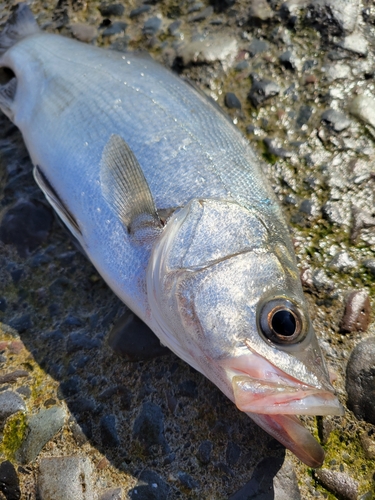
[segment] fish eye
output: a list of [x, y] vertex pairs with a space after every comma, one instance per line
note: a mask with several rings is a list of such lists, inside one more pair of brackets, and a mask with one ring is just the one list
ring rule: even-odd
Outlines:
[[307, 331], [307, 322], [303, 313], [296, 303], [284, 297], [278, 297], [264, 303], [260, 310], [258, 319], [260, 332], [266, 341], [281, 345], [295, 344], [300, 342], [306, 337]]

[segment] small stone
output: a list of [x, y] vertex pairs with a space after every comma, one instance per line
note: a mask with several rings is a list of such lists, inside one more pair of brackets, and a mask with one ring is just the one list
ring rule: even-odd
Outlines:
[[252, 57], [260, 53], [266, 52], [269, 48], [269, 44], [265, 41], [254, 38], [251, 42], [248, 49], [249, 53]]
[[272, 155], [282, 158], [288, 158], [292, 156], [292, 153], [284, 148], [280, 146], [280, 142], [276, 139], [267, 137], [263, 139], [263, 141], [267, 148], [268, 152]]
[[292, 51], [288, 50], [286, 51], [280, 55], [279, 60], [281, 63], [286, 69], [295, 70], [297, 69], [299, 65], [299, 61], [293, 53]]
[[151, 470], [143, 470], [139, 476], [137, 484], [129, 493], [132, 500], [164, 500], [168, 498], [170, 487], [158, 474]]
[[230, 109], [241, 109], [241, 103], [235, 94], [231, 92], [227, 92], [229, 93], [226, 93], [224, 100], [226, 106]]
[[204, 20], [211, 16], [213, 14], [214, 10], [212, 6], [209, 6], [201, 11], [200, 13], [193, 16], [189, 19], [192, 22], [199, 22]]
[[4, 375], [0, 376], [0, 384], [11, 383], [12, 383], [16, 382], [18, 378], [22, 377], [26, 377], [29, 376], [29, 372], [28, 372], [24, 370], [15, 370], [15, 371], [8, 373]]
[[178, 389], [178, 395], [184, 397], [194, 398], [194, 399], [198, 396], [197, 385], [194, 381], [191, 380], [187, 380], [179, 384]]
[[351, 75], [351, 69], [349, 65], [341, 63], [335, 63], [337, 64], [332, 64], [327, 67], [323, 68], [324, 69], [325, 69], [328, 81], [332, 82], [338, 80], [343, 80], [350, 79]]
[[100, 421], [100, 428], [102, 443], [103, 446], [114, 447], [119, 446], [120, 442], [117, 431], [116, 426], [116, 419], [114, 415], [104, 415]]
[[366, 56], [368, 52], [368, 43], [366, 39], [362, 35], [358, 33], [353, 33], [345, 37], [338, 45], [342, 48], [346, 50], [357, 54], [361, 56]]
[[0, 392], [0, 428], [2, 428], [7, 418], [12, 415], [20, 411], [25, 411], [26, 407], [24, 402], [20, 395], [12, 391], [8, 391]]
[[164, 435], [164, 416], [161, 408], [157, 405], [151, 402], [147, 402], [142, 405], [141, 411], [135, 421], [133, 429], [133, 436], [139, 440], [145, 447], [147, 449], [154, 445], [160, 445], [166, 452], [167, 447]]
[[206, 465], [210, 462], [211, 458], [211, 454], [213, 446], [212, 442], [208, 440], [204, 440], [200, 445], [198, 449], [197, 456], [198, 460], [203, 464]]
[[31, 318], [30, 314], [23, 314], [25, 315], [17, 316], [9, 320], [8, 325], [15, 329], [18, 333], [22, 333], [29, 330], [32, 326]]
[[102, 32], [102, 36], [105, 37], [114, 35], [122, 33], [126, 30], [127, 26], [128, 25], [124, 22], [118, 21], [112, 23]]
[[375, 276], [375, 259], [370, 259], [363, 262], [363, 265], [369, 273], [373, 276]]
[[181, 471], [177, 473], [178, 478], [181, 484], [186, 488], [190, 490], [197, 489], [199, 486], [198, 482], [193, 479], [189, 474]]
[[144, 23], [143, 30], [144, 35], [151, 36], [155, 35], [161, 28], [162, 24], [162, 19], [158, 18], [160, 17], [155, 16], [155, 17], [150, 18]]
[[348, 396], [348, 407], [355, 415], [357, 419], [367, 421], [375, 426], [375, 409], [374, 405], [375, 397], [375, 375], [374, 371], [375, 361], [375, 338], [371, 337], [362, 341], [353, 349], [348, 362], [346, 372], [346, 388]]
[[67, 351], [69, 354], [83, 349], [87, 350], [99, 348], [102, 342], [96, 338], [91, 338], [84, 334], [80, 332], [74, 332], [69, 335], [67, 342]]
[[249, 9], [249, 20], [253, 19], [261, 21], [266, 21], [273, 18], [274, 14], [272, 10], [266, 0], [250, 0]]
[[178, 54], [182, 59], [185, 66], [191, 63], [212, 63], [216, 61], [220, 61], [225, 69], [231, 65], [237, 56], [238, 48], [238, 44], [236, 38], [220, 34], [208, 36], [202, 39], [195, 39], [184, 45], [178, 50]]
[[307, 105], [302, 105], [299, 110], [297, 118], [296, 123], [299, 128], [302, 128], [302, 126], [307, 124], [311, 117], [313, 113], [313, 109], [311, 106]]
[[112, 488], [104, 491], [100, 494], [99, 499], [100, 500], [122, 500], [123, 498], [122, 492], [122, 488]]
[[349, 118], [343, 113], [339, 111], [333, 109], [325, 110], [321, 116], [321, 121], [325, 123], [336, 132], [340, 132], [344, 130], [350, 126], [351, 122]]
[[123, 15], [125, 11], [125, 10], [124, 6], [120, 3], [117, 3], [113, 4], [102, 4], [99, 6], [99, 10], [102, 16], [105, 17], [109, 17], [114, 16], [119, 17]]
[[72, 25], [71, 26], [71, 31], [73, 36], [77, 39], [81, 41], [86, 43], [90, 43], [92, 41], [96, 38], [98, 33], [96, 27], [94, 26], [82, 23], [76, 23]]
[[226, 461], [229, 466], [232, 467], [237, 463], [241, 454], [241, 448], [235, 443], [231, 441], [229, 441], [227, 445], [226, 452]]
[[278, 84], [272, 81], [264, 79], [257, 79], [254, 75], [253, 79], [253, 83], [249, 93], [248, 98], [255, 107], [257, 107], [264, 103], [267, 100], [279, 94], [280, 88]]
[[0, 492], [3, 493], [5, 500], [17, 500], [21, 499], [21, 493], [17, 473], [14, 467], [10, 461], [5, 461], [0, 464]]
[[141, 5], [141, 6], [132, 10], [131, 11], [129, 15], [130, 18], [133, 18], [150, 11], [151, 10], [151, 6], [149, 5]]
[[375, 458], [375, 441], [369, 437], [365, 432], [361, 436], [361, 444], [366, 456], [369, 460], [374, 460]]
[[175, 20], [177, 21], [173, 21], [168, 27], [168, 31], [170, 35], [174, 36], [178, 34], [179, 33], [179, 29], [181, 25], [181, 21], [179, 20]]
[[80, 389], [81, 383], [81, 378], [77, 376], [73, 376], [63, 381], [60, 385], [60, 389], [64, 397], [67, 397], [72, 396], [78, 393]]
[[341, 324], [341, 331], [346, 332], [353, 332], [366, 331], [369, 325], [371, 316], [371, 307], [369, 297], [367, 291], [363, 290], [355, 290], [348, 295], [345, 302], [345, 309]]
[[354, 99], [350, 105], [349, 110], [352, 115], [358, 118], [367, 124], [375, 128], [375, 100], [373, 96], [363, 95], [359, 95]]
[[59, 500], [91, 500], [95, 498], [93, 489], [92, 466], [88, 459], [74, 456], [68, 456], [66, 457], [50, 457], [41, 459], [39, 466], [38, 489], [39, 494], [42, 500], [58, 499]]
[[328, 469], [319, 469], [314, 471], [314, 475], [317, 480], [328, 490], [335, 494], [340, 496], [344, 500], [357, 500], [358, 496], [358, 491], [359, 485], [357, 481], [352, 478], [347, 474], [342, 472], [333, 471]]
[[339, 272], [347, 272], [351, 270], [352, 269], [358, 268], [358, 263], [352, 258], [350, 256], [347, 252], [343, 251], [342, 252], [338, 252], [333, 258], [329, 264], [329, 267]]

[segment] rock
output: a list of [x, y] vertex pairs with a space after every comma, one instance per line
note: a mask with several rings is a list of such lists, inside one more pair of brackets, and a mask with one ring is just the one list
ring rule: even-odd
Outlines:
[[185, 66], [191, 63], [212, 63], [216, 61], [220, 61], [225, 69], [232, 64], [237, 54], [238, 48], [237, 40], [227, 35], [215, 34], [206, 37], [202, 39], [194, 40], [184, 45], [178, 50], [178, 54], [182, 59], [183, 63]]
[[5, 500], [21, 500], [21, 493], [17, 473], [14, 467], [10, 461], [5, 461], [0, 464], [0, 492], [3, 493]]
[[168, 354], [171, 350], [161, 345], [160, 341], [147, 325], [128, 309], [116, 322], [109, 334], [108, 343], [115, 353], [129, 360], [133, 361], [150, 359]]
[[61, 429], [64, 424], [66, 416], [65, 408], [56, 406], [46, 409], [42, 409], [35, 415], [30, 416], [27, 423], [28, 427], [28, 434], [18, 453], [21, 463], [28, 463], [35, 460], [41, 450], [50, 439]]
[[233, 495], [229, 497], [229, 500], [241, 500], [254, 499], [265, 500], [269, 498], [275, 500], [301, 500], [300, 492], [298, 487], [297, 478], [292, 465], [289, 461], [286, 461], [282, 458], [269, 457], [264, 459], [257, 465], [249, 482]]
[[12, 415], [20, 411], [25, 411], [26, 407], [24, 402], [20, 395], [12, 391], [8, 390], [0, 393], [0, 429], [2, 428], [7, 418]]
[[299, 128], [302, 128], [302, 126], [307, 124], [311, 117], [313, 112], [313, 108], [311, 106], [307, 105], [302, 105], [299, 110], [297, 118], [296, 123]]
[[92, 466], [88, 459], [74, 456], [66, 457], [50, 457], [41, 459], [39, 466], [38, 490], [41, 500], [91, 500], [95, 498], [94, 494], [92, 472]]
[[366, 456], [369, 460], [374, 460], [375, 458], [375, 441], [368, 436], [367, 433], [362, 433], [360, 439], [361, 437], [361, 444]]
[[349, 109], [350, 113], [364, 122], [369, 125], [375, 128], [375, 100], [373, 96], [363, 95], [359, 95], [354, 99], [350, 105]]
[[342, 332], [355, 332], [366, 331], [369, 325], [371, 317], [371, 307], [368, 292], [364, 290], [354, 290], [346, 297], [345, 304], [345, 309], [340, 328]]
[[104, 415], [100, 421], [100, 428], [102, 444], [104, 446], [110, 447], [114, 447], [119, 446], [120, 442], [116, 428], [116, 417], [113, 415]]
[[151, 10], [151, 6], [149, 5], [141, 5], [141, 6], [132, 10], [131, 11], [129, 15], [130, 18], [134, 18], [142, 14], [150, 11]]
[[326, 124], [336, 132], [340, 132], [344, 130], [350, 126], [351, 122], [349, 118], [343, 113], [339, 111], [333, 109], [325, 110], [321, 116], [321, 121]]
[[120, 3], [110, 4], [104, 3], [99, 6], [99, 10], [102, 16], [105, 17], [109, 17], [114, 16], [119, 17], [123, 15], [125, 11], [124, 5]]
[[214, 10], [212, 6], [210, 6], [205, 9], [203, 9], [200, 13], [195, 15], [188, 19], [188, 21], [193, 22], [199, 22], [204, 20], [211, 16], [213, 14]]
[[197, 398], [198, 394], [197, 385], [193, 380], [186, 380], [179, 384], [178, 389], [178, 395], [184, 397], [188, 397], [193, 399]]
[[348, 399], [347, 404], [349, 409], [353, 411], [357, 419], [364, 420], [375, 425], [375, 409], [374, 405], [375, 397], [375, 373], [374, 369], [375, 363], [375, 338], [371, 337], [362, 341], [353, 349], [348, 362], [346, 372], [346, 388], [348, 395]]
[[21, 257], [25, 257], [27, 253], [34, 250], [46, 240], [52, 227], [53, 219], [52, 209], [38, 201], [34, 200], [28, 201], [21, 201], [7, 211], [2, 218], [0, 225], [0, 240], [5, 244], [14, 245]]
[[143, 31], [144, 35], [151, 36], [155, 35], [160, 29], [162, 25], [162, 19], [156, 16], [146, 20], [143, 27]]
[[213, 446], [212, 442], [208, 440], [204, 440], [200, 445], [198, 449], [197, 456], [198, 460], [203, 464], [206, 465], [210, 462], [211, 458], [211, 454]]
[[98, 500], [123, 500], [122, 489], [123, 488], [113, 488], [105, 490], [101, 493]]
[[232, 467], [237, 463], [241, 454], [241, 448], [235, 443], [231, 441], [229, 441], [227, 445], [226, 452], [226, 461], [229, 466]]
[[375, 259], [369, 259], [365, 261], [364, 260], [363, 265], [369, 273], [373, 276], [375, 276]]
[[347, 474], [342, 472], [334, 471], [327, 469], [319, 469], [314, 471], [314, 476], [326, 489], [339, 496], [344, 500], [357, 500], [358, 496], [358, 491], [359, 485], [357, 481], [352, 478]]
[[142, 405], [141, 411], [134, 423], [133, 432], [133, 436], [139, 440], [148, 450], [151, 446], [158, 445], [162, 446], [163, 450], [167, 451], [167, 446], [164, 435], [164, 416], [160, 407], [152, 402], [147, 402]]
[[197, 489], [199, 486], [198, 482], [196, 481], [187, 473], [179, 471], [177, 474], [177, 476], [180, 482], [184, 488], [191, 490]]
[[231, 7], [235, 4], [236, 0], [210, 0], [210, 3], [213, 5], [215, 12], [220, 13], [225, 11]]
[[253, 75], [253, 82], [252, 86], [248, 95], [248, 99], [249, 99], [255, 108], [259, 106], [272, 97], [279, 94], [280, 88], [278, 84], [270, 80], [263, 79], [259, 79]]
[[263, 141], [267, 148], [268, 152], [272, 155], [282, 158], [288, 158], [292, 156], [292, 153], [281, 146], [279, 140], [272, 138], [267, 137], [263, 139]]
[[72, 396], [78, 393], [80, 389], [81, 383], [82, 382], [81, 378], [77, 376], [73, 376], [61, 382], [60, 386], [60, 390], [65, 398], [66, 397]]
[[72, 25], [71, 26], [71, 32], [74, 37], [79, 40], [86, 43], [90, 43], [92, 41], [96, 38], [98, 33], [96, 27], [88, 24], [80, 23], [76, 23]]
[[254, 19], [262, 21], [266, 21], [273, 18], [274, 14], [272, 10], [266, 0], [250, 0], [249, 5], [249, 20]]
[[265, 41], [254, 38], [251, 42], [248, 49], [250, 55], [253, 57], [258, 54], [261, 53], [265, 52], [269, 50], [269, 44]]
[[334, 256], [329, 264], [329, 267], [339, 272], [346, 272], [352, 269], [358, 268], [358, 262], [353, 259], [350, 256], [347, 252], [343, 251], [339, 252], [335, 255]]
[[147, 470], [143, 470], [139, 476], [137, 484], [129, 493], [130, 498], [133, 500], [164, 500], [168, 498], [170, 487], [158, 474], [153, 471], [145, 469]]
[[359, 33], [353, 33], [343, 39], [338, 45], [342, 48], [348, 51], [352, 52], [361, 56], [366, 56], [368, 52], [368, 43], [366, 39]]
[[122, 33], [126, 30], [127, 26], [126, 22], [116, 21], [112, 23], [102, 32], [102, 36], [105, 37], [114, 35]]
[[323, 67], [322, 70], [326, 72], [326, 75], [329, 82], [332, 82], [338, 80], [345, 80], [350, 79], [351, 75], [351, 68], [349, 65], [342, 63], [338, 63], [334, 64], [331, 64], [328, 66]]
[[281, 63], [286, 69], [295, 70], [300, 66], [300, 61], [295, 55], [292, 51], [288, 50], [284, 52], [279, 56], [279, 60]]
[[225, 94], [225, 96], [224, 101], [226, 106], [230, 109], [241, 109], [241, 103], [240, 101], [234, 93], [230, 92], [229, 92]]
[[101, 342], [98, 338], [91, 338], [84, 334], [80, 332], [74, 332], [69, 335], [67, 342], [67, 352], [70, 354], [77, 351], [82, 350], [88, 350], [100, 348]]

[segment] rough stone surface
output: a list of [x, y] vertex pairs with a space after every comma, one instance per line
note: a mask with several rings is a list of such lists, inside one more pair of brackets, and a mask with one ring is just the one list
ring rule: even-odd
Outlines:
[[344, 332], [351, 332], [366, 331], [369, 325], [371, 317], [371, 307], [369, 297], [367, 291], [363, 290], [352, 291], [346, 298], [344, 314], [341, 323], [341, 330]]
[[315, 477], [329, 490], [341, 498], [345, 500], [358, 500], [358, 490], [359, 486], [358, 482], [346, 474], [341, 472], [328, 470], [329, 469], [321, 469], [316, 471], [315, 472]]
[[167, 498], [170, 488], [169, 486], [158, 474], [151, 470], [145, 470], [140, 473], [137, 484], [130, 492], [130, 498], [133, 500], [163, 500]]
[[25, 404], [21, 396], [12, 391], [8, 390], [0, 393], [0, 426], [2, 427], [7, 418], [12, 415], [20, 411], [24, 411], [26, 408]]
[[10, 461], [5, 461], [0, 464], [0, 491], [4, 496], [6, 500], [20, 500], [21, 496], [19, 481], [16, 471], [13, 465]]

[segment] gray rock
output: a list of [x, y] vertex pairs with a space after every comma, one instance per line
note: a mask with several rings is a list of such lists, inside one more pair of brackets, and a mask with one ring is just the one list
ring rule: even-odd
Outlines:
[[94, 40], [97, 36], [98, 32], [96, 27], [88, 24], [80, 23], [76, 23], [71, 25], [71, 31], [73, 36], [80, 41], [88, 43]]
[[332, 109], [326, 109], [321, 116], [321, 121], [325, 123], [336, 132], [340, 132], [344, 130], [350, 126], [351, 122], [349, 118], [343, 113], [339, 111]]
[[112, 447], [117, 447], [120, 443], [120, 439], [119, 439], [116, 427], [116, 417], [113, 415], [104, 415], [100, 421], [100, 428], [102, 444], [103, 446]]
[[292, 51], [288, 50], [284, 52], [279, 56], [279, 60], [283, 66], [287, 69], [294, 70], [298, 69], [300, 65], [300, 61], [295, 55]]
[[122, 492], [122, 488], [113, 488], [103, 491], [99, 497], [99, 500], [122, 500], [123, 498]]
[[180, 471], [176, 474], [180, 482], [186, 489], [191, 490], [197, 489], [199, 487], [199, 483], [192, 478], [189, 474], [185, 472]]
[[127, 26], [128, 25], [124, 22], [120, 21], [116, 21], [112, 23], [102, 32], [102, 36], [105, 37], [114, 35], [122, 33], [126, 30]]
[[293, 468], [290, 462], [286, 461], [282, 458], [269, 457], [264, 459], [257, 465], [249, 482], [229, 498], [229, 500], [245, 500], [249, 499], [260, 500], [267, 500], [272, 498], [272, 500], [301, 500], [300, 492], [298, 487], [297, 478]]
[[64, 424], [66, 416], [65, 408], [56, 406], [46, 409], [42, 409], [35, 415], [30, 416], [27, 423], [28, 427], [28, 434], [18, 453], [19, 458], [22, 463], [28, 463], [35, 460], [41, 450], [50, 439], [61, 429]]
[[278, 84], [270, 80], [264, 79], [259, 79], [253, 74], [253, 81], [252, 86], [248, 95], [248, 98], [255, 107], [257, 107], [264, 103], [267, 100], [279, 94], [280, 88]]
[[281, 146], [279, 141], [276, 139], [267, 137], [267, 138], [262, 139], [267, 148], [268, 152], [272, 155], [282, 158], [288, 158], [292, 156], [292, 153]]
[[252, 57], [260, 53], [266, 52], [269, 48], [269, 44], [265, 41], [254, 38], [251, 42], [248, 49], [249, 53]]
[[350, 113], [358, 118], [367, 124], [375, 128], [375, 100], [373, 96], [363, 95], [359, 95], [354, 99], [350, 105], [349, 109]]
[[327, 469], [319, 469], [314, 472], [315, 478], [327, 489], [344, 500], [357, 500], [358, 496], [358, 492], [359, 486], [358, 482], [352, 478], [348, 474], [341, 472], [334, 471]]
[[197, 456], [198, 460], [203, 464], [206, 465], [210, 462], [211, 458], [211, 454], [213, 446], [212, 442], [208, 440], [204, 440], [200, 445], [198, 449]]
[[141, 5], [141, 6], [132, 10], [131, 11], [129, 15], [130, 18], [134, 18], [142, 14], [150, 11], [151, 10], [151, 6], [149, 5]]
[[325, 34], [334, 33], [332, 34], [347, 33], [352, 33], [357, 26], [360, 6], [360, 0], [310, 0], [307, 2], [300, 2], [300, 8], [309, 7], [309, 16], [313, 23], [318, 24], [321, 31]]
[[134, 500], [164, 500], [168, 498], [168, 494], [170, 489], [169, 485], [155, 472], [150, 470], [143, 470], [140, 475], [137, 484], [129, 493], [130, 498]]
[[120, 3], [110, 4], [104, 3], [99, 6], [99, 10], [101, 14], [103, 17], [118, 16], [118, 17], [123, 15], [125, 11], [124, 5]]
[[364, 260], [363, 265], [369, 273], [373, 276], [375, 276], [375, 259], [369, 259], [365, 261]]
[[179, 48], [178, 54], [182, 59], [185, 66], [191, 63], [211, 63], [216, 61], [220, 61], [225, 69], [232, 64], [237, 54], [238, 48], [237, 40], [227, 35], [218, 35], [212, 35], [202, 39], [193, 40]]
[[354, 290], [346, 296], [344, 314], [341, 323], [341, 332], [355, 332], [366, 331], [369, 325], [371, 317], [371, 307], [368, 292], [365, 290]]
[[299, 110], [296, 122], [297, 125], [300, 129], [303, 125], [307, 124], [311, 117], [313, 113], [313, 109], [311, 106], [307, 105], [302, 105]]
[[226, 106], [230, 109], [241, 109], [241, 103], [240, 101], [234, 93], [230, 92], [226, 93], [224, 100]]
[[342, 48], [348, 51], [352, 52], [361, 56], [366, 56], [368, 52], [368, 43], [364, 36], [357, 32], [349, 35], [342, 40], [338, 45]]
[[154, 445], [160, 445], [166, 452], [167, 447], [164, 435], [164, 416], [160, 407], [152, 402], [145, 402], [143, 405], [140, 413], [135, 421], [133, 429], [133, 436], [139, 440], [145, 447], [147, 449]]
[[162, 19], [159, 17], [155, 16], [146, 20], [143, 27], [143, 32], [145, 35], [152, 36], [156, 34], [161, 28], [162, 24]]
[[80, 350], [86, 350], [95, 349], [101, 346], [101, 342], [98, 338], [91, 338], [87, 335], [81, 332], [74, 332], [69, 335], [67, 342], [67, 351], [69, 354]]
[[213, 14], [214, 10], [212, 6], [210, 6], [204, 9], [199, 13], [190, 17], [188, 20], [188, 21], [195, 22], [199, 22], [204, 20], [211, 16]]
[[350, 79], [351, 75], [351, 68], [348, 64], [340, 63], [334, 63], [336, 64], [331, 64], [322, 68], [326, 73], [327, 78], [329, 82], [332, 82], [338, 80], [343, 80]]
[[235, 443], [231, 441], [229, 441], [227, 445], [226, 452], [226, 460], [227, 464], [231, 467], [235, 466], [239, 459], [241, 454], [241, 448]]
[[0, 392], [0, 428], [2, 428], [7, 418], [12, 415], [20, 411], [25, 411], [26, 407], [24, 402], [20, 395], [12, 391], [6, 390], [8, 391]]
[[92, 500], [95, 498], [94, 493], [92, 475], [92, 467], [90, 461], [86, 458], [71, 456], [67, 457], [51, 457], [41, 459], [39, 467], [38, 487], [38, 491], [41, 500]]
[[358, 419], [367, 421], [375, 425], [375, 409], [374, 405], [375, 397], [375, 374], [374, 370], [375, 362], [375, 338], [371, 337], [362, 341], [353, 349], [347, 365], [346, 376], [346, 388], [348, 395], [348, 408], [353, 411], [355, 415]]
[[21, 493], [20, 489], [19, 480], [17, 473], [13, 465], [10, 461], [5, 461], [0, 464], [0, 491], [4, 496], [5, 500], [17, 500], [21, 499]]

